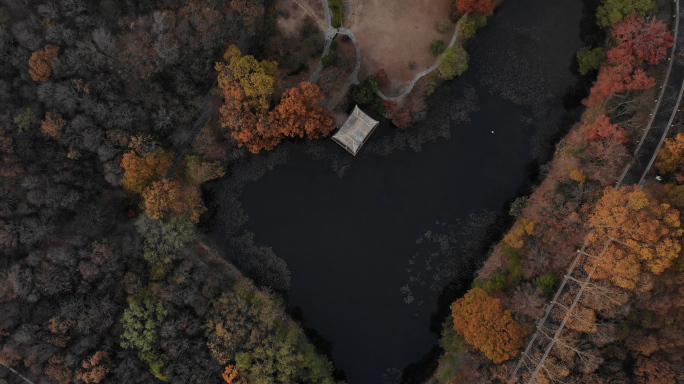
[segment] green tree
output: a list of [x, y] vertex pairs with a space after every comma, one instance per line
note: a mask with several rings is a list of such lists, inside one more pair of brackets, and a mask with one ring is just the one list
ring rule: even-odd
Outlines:
[[37, 115], [30, 108], [26, 108], [23, 112], [17, 115], [14, 119], [14, 123], [18, 125], [19, 132], [24, 132], [31, 128], [32, 124], [38, 123], [39, 120]]
[[218, 161], [212, 162], [205, 162], [198, 156], [190, 155], [185, 158], [183, 165], [183, 167], [180, 172], [183, 178], [194, 185], [199, 185], [207, 181], [222, 177], [225, 175], [225, 171]]
[[623, 18], [633, 12], [637, 12], [642, 17], [656, 13], [658, 10], [657, 4], [651, 0], [604, 0], [603, 4], [597, 8], [597, 22], [600, 26], [605, 27], [615, 24], [623, 20]]
[[445, 79], [448, 80], [460, 75], [468, 69], [468, 55], [462, 47], [458, 46], [453, 46], [448, 48], [439, 60], [439, 68], [441, 76]]
[[476, 12], [472, 12], [466, 16], [468, 17], [460, 18], [456, 25], [458, 36], [464, 39], [467, 39], [471, 37], [475, 34], [476, 30], [486, 25], [487, 21], [486, 15], [481, 13]]
[[445, 51], [446, 47], [445, 43], [443, 40], [439, 39], [434, 39], [431, 44], [430, 47], [430, 52], [435, 56], [437, 56]]
[[138, 350], [139, 358], [149, 364], [151, 374], [161, 380], [166, 381], [167, 379], [161, 372], [166, 360], [165, 356], [158, 351], [157, 344], [159, 327], [168, 313], [164, 308], [162, 303], [154, 299], [148, 291], [142, 291], [136, 296], [130, 296], [128, 299], [129, 307], [125, 309], [121, 321], [124, 331], [121, 336], [122, 340], [120, 344], [122, 348]]
[[143, 237], [143, 259], [151, 266], [151, 278], [157, 278], [164, 274], [175, 260], [179, 260], [183, 258], [187, 244], [193, 242], [196, 238], [194, 224], [188, 220], [181, 217], [174, 218], [167, 222], [162, 220], [154, 220], [145, 215], [141, 215], [135, 222], [138, 233]]
[[605, 59], [605, 54], [602, 48], [598, 47], [583, 47], [578, 51], [576, 55], [579, 65], [579, 72], [584, 75], [588, 73], [593, 70], [597, 70]]

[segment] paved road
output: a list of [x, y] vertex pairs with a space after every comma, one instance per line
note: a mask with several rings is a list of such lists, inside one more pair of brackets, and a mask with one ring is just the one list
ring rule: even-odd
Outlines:
[[680, 59], [684, 49], [684, 23], [679, 23], [681, 14], [684, 10], [680, 10], [673, 33], [675, 42], [673, 47], [667, 74], [651, 120], [644, 133], [635, 152], [633, 161], [625, 170], [617, 185], [642, 185], [655, 159], [657, 152], [667, 135], [677, 112], [684, 88], [684, 62]]

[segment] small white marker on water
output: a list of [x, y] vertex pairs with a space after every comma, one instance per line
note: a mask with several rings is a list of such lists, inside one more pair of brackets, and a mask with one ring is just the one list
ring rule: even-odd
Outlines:
[[494, 134], [494, 131], [491, 131], [492, 134]]

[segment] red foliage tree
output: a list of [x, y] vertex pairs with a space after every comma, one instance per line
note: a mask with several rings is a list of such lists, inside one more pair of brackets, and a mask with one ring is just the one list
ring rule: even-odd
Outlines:
[[646, 19], [638, 16], [636, 12], [626, 17], [624, 20], [614, 26], [611, 34], [616, 40], [618, 45], [607, 52], [608, 60], [613, 64], [618, 64], [629, 63], [636, 66], [641, 64], [645, 61], [652, 65], [656, 64], [665, 57], [668, 48], [673, 46], [673, 38], [664, 22], [653, 17]]
[[625, 131], [616, 124], [611, 124], [610, 120], [606, 115], [601, 115], [591, 124], [585, 127], [585, 136], [588, 141], [599, 140], [612, 140], [624, 143], [628, 141], [625, 135]]
[[459, 12], [463, 14], [473, 12], [479, 12], [485, 14], [491, 14], [495, 8], [496, 4], [494, 0], [457, 0], [456, 5]]
[[589, 107], [604, 100], [611, 95], [622, 93], [628, 91], [651, 89], [656, 84], [655, 79], [651, 78], [641, 69], [635, 69], [631, 63], [626, 62], [618, 65], [607, 65], [602, 67], [596, 81], [591, 89], [589, 97], [582, 102]]

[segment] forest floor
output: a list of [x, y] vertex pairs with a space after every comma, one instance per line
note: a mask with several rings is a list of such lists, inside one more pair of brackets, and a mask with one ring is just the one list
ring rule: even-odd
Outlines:
[[[435, 63], [436, 59], [428, 50], [433, 39], [443, 39], [447, 45], [453, 33], [453, 24], [446, 34], [441, 34], [436, 30], [439, 23], [448, 19], [452, 8], [450, 0], [346, 0], [343, 26], [353, 31], [358, 40], [363, 59], [359, 80], [382, 69], [386, 71], [390, 82], [387, 88], [382, 91], [389, 96], [400, 94], [408, 85], [415, 75]], [[415, 62], [414, 70], [409, 69], [409, 62]]]

